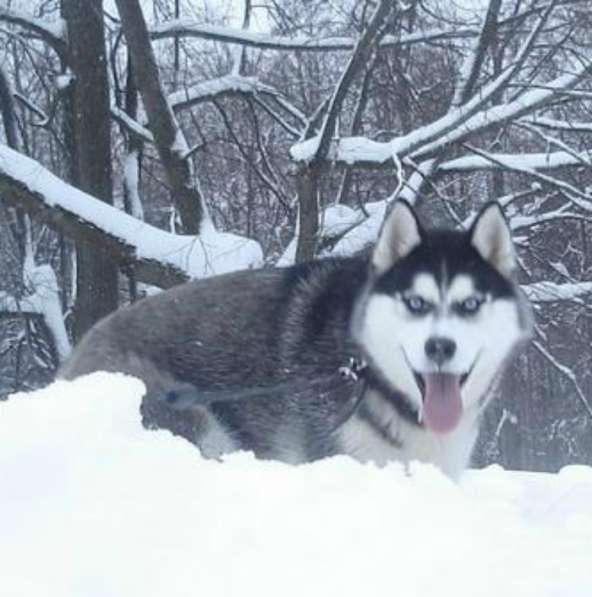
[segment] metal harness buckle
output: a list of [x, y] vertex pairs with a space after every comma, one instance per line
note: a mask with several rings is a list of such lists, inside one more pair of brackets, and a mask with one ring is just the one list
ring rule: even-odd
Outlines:
[[357, 359], [353, 357], [350, 357], [346, 366], [341, 366], [338, 371], [341, 377], [347, 380], [352, 380], [356, 382], [360, 379], [361, 375], [366, 368], [368, 364], [362, 359]]

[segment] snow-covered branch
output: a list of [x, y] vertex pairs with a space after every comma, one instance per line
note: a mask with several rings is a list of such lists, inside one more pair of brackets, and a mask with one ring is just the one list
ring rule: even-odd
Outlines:
[[[269, 50], [316, 52], [339, 51], [351, 51], [357, 42], [356, 38], [345, 36], [328, 36], [320, 37], [301, 35], [290, 37], [261, 33], [231, 27], [206, 24], [197, 20], [188, 18], [170, 19], [150, 28], [151, 39], [158, 40], [174, 37], [194, 38], [229, 43]], [[439, 41], [456, 40], [477, 37], [482, 33], [482, 27], [469, 25], [460, 27], [458, 24], [449, 28], [436, 28], [397, 35], [384, 35], [379, 44], [379, 48], [393, 48], [425, 43], [434, 43]], [[546, 10], [550, 3], [547, 2], [533, 8], [529, 7], [499, 21], [498, 28], [513, 27], [529, 16]]]
[[264, 84], [256, 77], [250, 77], [234, 74], [228, 74], [220, 77], [203, 81], [171, 93], [168, 97], [168, 101], [174, 110], [179, 110], [204, 102], [230, 95], [240, 95], [255, 96], [259, 94], [263, 95], [280, 96], [279, 92], [270, 86]]
[[451, 173], [468, 172], [481, 170], [508, 169], [509, 165], [518, 165], [523, 168], [531, 170], [546, 170], [569, 166], [580, 166], [587, 157], [587, 152], [583, 152], [577, 156], [565, 151], [555, 151], [542, 153], [518, 153], [514, 154], [498, 153], [489, 153], [490, 159], [477, 155], [461, 157], [443, 162], [438, 166], [441, 172]]
[[510, 171], [522, 173], [530, 176], [543, 184], [552, 186], [560, 192], [572, 203], [584, 211], [592, 214], [592, 203], [590, 195], [586, 192], [565, 181], [537, 171], [523, 165], [520, 161], [508, 160], [501, 161], [493, 155], [479, 149], [473, 147], [465, 146], [469, 149], [474, 152], [479, 156], [498, 164], [498, 166]]
[[55, 273], [50, 265], [46, 264], [37, 266], [32, 263], [25, 263], [25, 284], [34, 291], [19, 299], [5, 292], [0, 292], [0, 317], [13, 316], [38, 317], [42, 319], [49, 333], [59, 361], [63, 361], [71, 353], [71, 346], [64, 322], [59, 295], [59, 287]]
[[26, 286], [34, 292], [21, 300], [27, 309], [42, 315], [46, 326], [49, 332], [59, 360], [64, 361], [71, 351], [71, 346], [65, 325], [60, 298], [59, 286], [55, 272], [49, 264], [36, 265], [31, 254], [25, 261], [23, 274]]
[[[523, 153], [510, 154], [504, 153], [489, 153], [490, 159], [477, 155], [465, 156], [441, 162], [437, 167], [438, 172], [449, 173], [470, 172], [480, 170], [506, 169], [510, 164], [514, 165], [518, 164], [526, 168], [534, 170], [546, 170], [569, 166], [582, 166], [582, 159], [587, 157], [586, 152], [581, 152], [581, 158], [564, 151], [554, 151], [555, 152]], [[345, 137], [334, 142], [327, 158], [330, 162], [338, 165], [372, 169], [385, 167], [391, 164], [392, 156], [390, 152], [388, 143], [375, 141], [362, 137]], [[295, 144], [290, 151], [291, 155], [296, 161], [300, 161], [310, 156], [315, 139]]]
[[567, 120], [561, 120], [538, 116], [527, 117], [520, 120], [520, 122], [524, 122], [538, 127], [555, 130], [577, 133], [592, 133], [592, 122], [583, 122]]
[[565, 283], [559, 284], [547, 281], [539, 282], [523, 285], [522, 288], [530, 300], [537, 303], [545, 302], [568, 301], [581, 301], [592, 294], [592, 282], [583, 282]]
[[[204, 24], [195, 20], [185, 19], [174, 19], [157, 25], [151, 28], [150, 32], [152, 39], [156, 40], [174, 37], [189, 37], [236, 44], [270, 50], [321, 52], [334, 51], [350, 51], [355, 47], [357, 39], [349, 37], [326, 37], [320, 38], [301, 36], [291, 38], [247, 31], [242, 29]], [[471, 27], [446, 29], [436, 29], [399, 36], [385, 36], [380, 43], [380, 47], [389, 48], [436, 41], [472, 37], [478, 34], [478, 30]]]
[[[342, 138], [333, 143], [328, 155], [330, 161], [353, 165], [376, 167], [389, 162], [395, 153], [401, 160], [408, 156], [414, 157], [432, 155], [448, 144], [460, 142], [470, 135], [521, 117], [554, 100], [563, 92], [577, 85], [590, 71], [592, 63], [588, 62], [580, 65], [574, 72], [563, 75], [547, 83], [544, 88], [533, 88], [508, 103], [484, 108], [487, 102], [510, 78], [511, 68], [490, 83], [464, 105], [450, 111], [438, 120], [418, 128], [406, 135], [400, 136], [386, 142], [377, 142], [361, 137]], [[315, 154], [318, 142], [317, 137], [292, 145], [290, 156], [296, 161], [309, 161]]]
[[396, 139], [392, 142], [395, 150], [404, 155], [410, 153], [424, 155], [433, 153], [447, 144], [461, 141], [470, 135], [478, 131], [483, 131], [495, 125], [499, 125], [519, 118], [555, 100], [562, 92], [570, 89], [579, 83], [585, 76], [589, 74], [592, 67], [592, 61], [580, 65], [574, 72], [563, 75], [547, 83], [544, 89], [536, 88], [531, 89], [509, 103], [497, 105], [478, 112], [458, 126], [450, 128], [445, 134], [431, 139], [432, 135], [429, 130], [430, 125], [423, 127], [406, 138]]
[[[197, 83], [174, 92], [168, 95], [168, 103], [175, 112], [189, 108], [195, 105], [228, 96], [247, 96], [257, 100], [268, 97], [287, 115], [295, 119], [300, 125], [306, 121], [305, 115], [285, 98], [274, 88], [261, 82], [259, 78], [230, 74]], [[153, 144], [154, 140], [153, 134], [145, 125], [133, 119], [120, 108], [112, 105], [111, 112], [113, 119], [131, 134], [143, 142]], [[267, 104], [257, 101], [259, 105], [275, 119], [281, 119], [280, 115]], [[300, 134], [290, 125], [284, 122], [284, 127], [293, 134]]]
[[116, 106], [111, 106], [111, 116], [116, 122], [125, 128], [128, 133], [136, 137], [143, 142], [148, 143], [154, 143], [154, 137], [148, 129], [137, 121], [132, 118], [122, 109]]
[[6, 7], [0, 7], [0, 22], [4, 22], [19, 26], [41, 38], [50, 46], [55, 50], [58, 55], [64, 58], [67, 52], [66, 31], [66, 26], [64, 20], [58, 19], [52, 22], [42, 19], [36, 18], [22, 11], [16, 10]]
[[5, 201], [22, 208], [76, 241], [94, 244], [105, 249], [123, 269], [133, 271], [138, 281], [161, 287], [172, 286], [193, 277], [197, 278], [262, 265], [262, 252], [258, 243], [237, 235], [218, 232], [206, 226], [199, 237], [171, 234], [143, 222], [65, 183], [37, 162], [0, 144], [0, 194]]

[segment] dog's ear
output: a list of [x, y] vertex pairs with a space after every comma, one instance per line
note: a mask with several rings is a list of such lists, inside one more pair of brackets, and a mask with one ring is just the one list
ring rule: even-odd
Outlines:
[[469, 232], [471, 243], [477, 250], [481, 256], [502, 274], [507, 277], [511, 277], [516, 267], [514, 248], [508, 223], [501, 208], [498, 203], [490, 202], [480, 212], [473, 223]]
[[420, 244], [422, 236], [422, 230], [416, 215], [410, 204], [403, 200], [397, 200], [384, 222], [372, 255], [372, 263], [375, 273], [380, 275], [388, 270], [398, 261], [410, 253], [414, 248]]

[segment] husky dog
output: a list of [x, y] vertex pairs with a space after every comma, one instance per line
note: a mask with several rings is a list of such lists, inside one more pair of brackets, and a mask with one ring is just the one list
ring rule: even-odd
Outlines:
[[388, 462], [418, 460], [433, 463], [452, 476], [458, 475], [468, 462], [478, 431], [478, 422], [497, 378], [516, 348], [529, 337], [531, 322], [529, 306], [513, 279], [515, 260], [510, 232], [500, 207], [492, 202], [481, 211], [468, 232], [423, 228], [409, 203], [396, 201], [371, 252], [347, 258], [320, 260], [283, 269], [239, 272], [184, 284], [120, 310], [97, 324], [83, 339], [59, 375], [67, 380], [97, 370], [124, 372], [141, 378], [148, 388], [142, 407], [146, 424], [168, 428], [195, 443], [207, 458], [240, 449], [251, 450], [259, 457], [298, 463], [345, 453], [361, 461]]

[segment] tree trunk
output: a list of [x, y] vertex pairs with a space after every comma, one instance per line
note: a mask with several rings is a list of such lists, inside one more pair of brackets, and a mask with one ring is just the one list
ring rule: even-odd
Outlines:
[[204, 203], [198, 180], [193, 170], [186, 142], [164, 92], [144, 16], [139, 2], [135, 0], [116, 0], [130, 54], [136, 84], [141, 95], [155, 143], [182, 222], [182, 232], [189, 234], [199, 234], [202, 221], [206, 216]]
[[[73, 105], [74, 171], [77, 180], [72, 181], [81, 189], [112, 205], [112, 183], [109, 90], [104, 35], [102, 0], [62, 0], [62, 11], [67, 24], [69, 45], [69, 64], [74, 76]], [[77, 293], [74, 326], [74, 335], [77, 339], [98, 320], [117, 308], [118, 300], [117, 282], [118, 274], [117, 266], [107, 253], [95, 246], [80, 244], [77, 248]]]
[[315, 257], [318, 238], [319, 217], [318, 184], [319, 174], [317, 165], [309, 165], [299, 169], [297, 176], [297, 190], [299, 206], [299, 231], [295, 262], [299, 263], [313, 259]]

